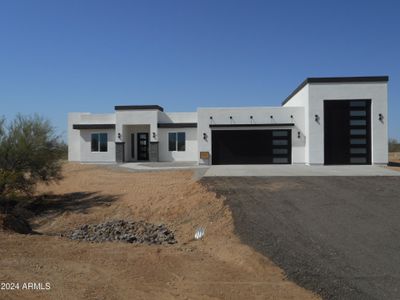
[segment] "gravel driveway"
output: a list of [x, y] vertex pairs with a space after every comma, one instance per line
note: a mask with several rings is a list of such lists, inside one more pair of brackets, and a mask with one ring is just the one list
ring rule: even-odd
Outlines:
[[225, 196], [234, 216], [236, 230], [243, 241], [270, 258], [284, 270], [289, 278], [299, 284], [318, 293], [327, 299], [400, 299], [400, 177], [222, 177], [209, 177], [201, 179], [203, 183], [218, 194]]

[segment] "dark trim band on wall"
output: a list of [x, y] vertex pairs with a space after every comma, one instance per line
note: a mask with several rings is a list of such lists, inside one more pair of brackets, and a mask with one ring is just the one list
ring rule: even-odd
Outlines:
[[73, 124], [73, 129], [115, 129], [115, 124]]
[[115, 106], [115, 110], [158, 110], [162, 112], [164, 111], [163, 107], [162, 107], [158, 105], [118, 105], [120, 106]]
[[158, 123], [158, 128], [197, 128], [197, 123]]
[[288, 96], [282, 103], [282, 105], [286, 104], [292, 97], [300, 91], [303, 87], [309, 83], [354, 83], [377, 82], [388, 82], [390, 77], [386, 76], [364, 76], [362, 77], [311, 77], [307, 78]]
[[212, 128], [217, 127], [283, 127], [292, 126], [296, 125], [293, 123], [268, 123], [266, 124], [211, 124], [208, 126]]

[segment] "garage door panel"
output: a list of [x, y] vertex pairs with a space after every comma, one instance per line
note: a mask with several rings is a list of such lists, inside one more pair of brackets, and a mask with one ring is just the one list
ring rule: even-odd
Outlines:
[[291, 130], [214, 130], [212, 133], [212, 164], [219, 164], [286, 164], [291, 163]]

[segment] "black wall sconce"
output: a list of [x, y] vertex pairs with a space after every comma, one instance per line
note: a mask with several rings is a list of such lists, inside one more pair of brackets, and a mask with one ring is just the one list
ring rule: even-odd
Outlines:
[[297, 134], [299, 140], [301, 138], [301, 134], [299, 130], [298, 132], [298, 136]]
[[229, 117], [231, 121], [233, 118], [232, 116]]
[[155, 140], [156, 137], [156, 133], [154, 132], [153, 131], [152, 135]]
[[118, 139], [121, 139], [121, 133], [118, 133]]
[[253, 119], [253, 116], [251, 114], [250, 119]]
[[290, 118], [293, 119], [294, 118], [293, 115], [290, 115]]
[[208, 138], [207, 133], [203, 133], [203, 139], [206, 140], [207, 140], [207, 136]]
[[212, 116], [208, 117], [211, 119], [209, 120], [213, 120], [213, 117]]
[[319, 123], [320, 118], [319, 115], [316, 114], [315, 117], [315, 122]]
[[270, 115], [270, 119], [273, 119], [273, 115]]
[[380, 112], [379, 117], [379, 121], [383, 122], [384, 117], [383, 116]]

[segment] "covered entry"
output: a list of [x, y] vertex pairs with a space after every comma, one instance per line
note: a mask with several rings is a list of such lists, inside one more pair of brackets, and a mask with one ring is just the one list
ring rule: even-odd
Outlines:
[[249, 130], [212, 130], [212, 165], [225, 164], [291, 164], [291, 130], [286, 129], [268, 130], [261, 129], [255, 130]]

